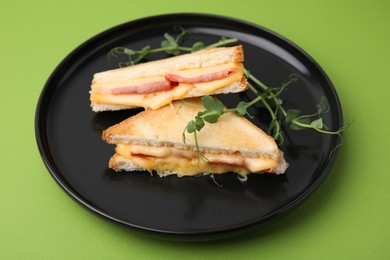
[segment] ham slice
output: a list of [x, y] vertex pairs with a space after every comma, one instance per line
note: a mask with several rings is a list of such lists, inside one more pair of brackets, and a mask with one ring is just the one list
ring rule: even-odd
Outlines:
[[187, 83], [192, 84], [197, 83], [208, 82], [225, 78], [235, 72], [236, 71], [230, 70], [224, 70], [222, 71], [221, 71], [210, 73], [189, 77], [182, 76], [178, 74], [166, 74], [165, 76], [166, 80], [171, 81], [169, 82]]
[[159, 81], [157, 82], [152, 82], [139, 85], [126, 86], [122, 87], [115, 88], [111, 90], [110, 91], [112, 95], [131, 94], [148, 94], [158, 92], [171, 90], [173, 88], [179, 84], [177, 82], [165, 81]]

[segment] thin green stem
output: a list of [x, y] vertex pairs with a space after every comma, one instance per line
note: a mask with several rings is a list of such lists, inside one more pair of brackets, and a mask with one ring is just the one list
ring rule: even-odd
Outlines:
[[261, 95], [258, 96], [254, 99], [251, 101], [247, 103], [247, 107], [249, 107], [253, 105], [261, 100], [264, 100], [264, 97]]
[[276, 140], [280, 135], [280, 133], [281, 127], [276, 115], [266, 100], [263, 99], [262, 102], [265, 107], [266, 107], [275, 123], [275, 128], [273, 136]]
[[239, 40], [236, 38], [232, 38], [228, 39], [222, 40], [216, 43], [206, 46], [205, 49], [207, 49], [221, 46], [226, 45], [228, 44], [237, 42]]
[[332, 134], [332, 135], [336, 134], [338, 135], [345, 129], [343, 128], [342, 128], [337, 131], [329, 131], [317, 128], [317, 127], [307, 124], [301, 123], [295, 119], [291, 121], [291, 123], [304, 128], [309, 128], [317, 131], [321, 133], [328, 134]]
[[[247, 72], [244, 74], [248, 75], [246, 76], [255, 83], [264, 90], [266, 91], [270, 88], [267, 86], [255, 77], [245, 69], [244, 71]], [[254, 91], [255, 93], [258, 91]]]
[[287, 113], [283, 107], [283, 106], [280, 105], [279, 108], [285, 118], [286, 118], [287, 114]]
[[200, 159], [204, 160], [206, 162], [209, 160], [202, 154], [200, 150], [198, 141], [197, 137], [197, 133], [196, 132], [198, 131], [194, 131], [194, 137], [195, 145], [198, 157], [198, 163], [200, 163]]
[[252, 84], [248, 84], [249, 87], [251, 91], [255, 93], [256, 94], [260, 93], [259, 92]]
[[198, 162], [199, 164], [199, 160], [201, 156], [201, 153], [199, 147], [197, 136], [196, 131], [194, 131], [194, 136], [195, 144], [198, 155]]
[[[192, 48], [186, 47], [178, 46], [176, 47], [164, 47], [153, 49], [150, 50], [150, 53], [153, 53], [173, 50], [177, 50], [191, 52]], [[136, 51], [136, 53], [141, 53], [140, 51]]]
[[204, 114], [199, 117], [203, 119], [209, 116], [215, 115], [219, 115], [221, 114], [216, 111], [211, 111], [209, 112]]
[[225, 108], [224, 113], [235, 112], [236, 112], [237, 109], [235, 108], [229, 108], [231, 109], [226, 109]]

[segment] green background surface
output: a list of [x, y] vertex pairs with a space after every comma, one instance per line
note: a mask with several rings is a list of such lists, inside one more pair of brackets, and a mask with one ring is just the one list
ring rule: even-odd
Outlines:
[[[390, 64], [390, 1], [244, 1], [169, 1], [165, 0], [121, 1], [15, 1], [2, 0], [0, 4], [1, 61], [0, 66], [1, 91], [0, 98], [1, 137], [0, 211], [0, 259], [239, 259], [390, 259], [390, 223], [389, 125]], [[325, 70], [337, 89], [346, 118], [354, 119], [354, 123], [345, 134], [342, 150], [328, 177], [311, 198], [294, 211], [257, 232], [233, 239], [203, 243], [184, 243], [163, 241], [146, 238], [96, 215], [72, 200], [53, 180], [42, 161], [36, 144], [34, 128], [35, 107], [44, 83], [55, 68], [65, 56], [84, 41], [102, 31], [124, 22], [151, 15], [177, 12], [195, 12], [220, 14], [246, 20], [266, 27], [286, 37], [308, 52]]]

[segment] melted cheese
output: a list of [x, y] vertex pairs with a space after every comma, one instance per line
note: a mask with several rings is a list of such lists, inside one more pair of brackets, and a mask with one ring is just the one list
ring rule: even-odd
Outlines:
[[116, 148], [116, 153], [130, 160], [135, 164], [149, 171], [155, 170], [160, 171], [166, 171], [173, 168], [176, 172], [180, 172], [182, 176], [191, 176], [206, 172], [213, 173], [223, 173], [233, 171], [245, 176], [250, 173], [256, 172], [260, 172], [275, 168], [278, 162], [271, 158], [254, 158], [244, 157], [240, 155], [229, 155], [223, 154], [201, 153], [207, 158], [207, 162], [198, 159], [196, 152], [192, 150], [184, 150], [171, 147], [158, 147], [138, 145], [118, 144]]
[[157, 109], [170, 103], [174, 100], [183, 98], [192, 88], [196, 88], [198, 91], [209, 94], [232, 83], [240, 80], [243, 76], [244, 70], [242, 64], [232, 62], [207, 68], [203, 68], [190, 70], [174, 71], [170, 73], [188, 77], [193, 77], [208, 73], [225, 70], [231, 70], [235, 72], [223, 79], [206, 82], [190, 84], [186, 83], [181, 83], [176, 87], [168, 91], [164, 91], [148, 94], [129, 94], [115, 95], [105, 94], [104, 92], [94, 91], [102, 88], [106, 89], [130, 85], [143, 84], [158, 81], [164, 79], [164, 75], [147, 78], [142, 78], [123, 80], [119, 81], [93, 82], [90, 97], [91, 102], [95, 104], [104, 104], [144, 107], [149, 107], [153, 109]]

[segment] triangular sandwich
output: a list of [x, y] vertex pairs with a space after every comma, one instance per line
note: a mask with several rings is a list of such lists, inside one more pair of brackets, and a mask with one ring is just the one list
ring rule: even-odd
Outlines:
[[116, 152], [109, 162], [109, 167], [117, 171], [138, 171], [142, 170], [155, 171], [161, 176], [176, 174], [180, 176], [193, 176], [204, 173], [219, 174], [229, 172], [235, 172], [244, 177], [251, 173], [259, 173], [264, 172], [280, 174], [284, 173], [288, 165], [285, 161], [281, 152], [273, 139], [245, 118], [230, 112], [222, 115], [217, 122], [212, 124], [208, 123], [197, 134], [197, 140], [202, 157], [198, 156], [193, 134], [186, 134], [187, 141], [183, 143], [182, 134], [189, 121], [193, 120], [199, 111], [204, 111], [200, 98], [192, 98], [185, 102], [176, 101], [169, 105], [156, 110], [148, 109], [109, 128], [103, 132], [102, 137], [107, 143], [116, 144]]
[[244, 75], [243, 61], [244, 57], [242, 45], [233, 47], [223, 47], [208, 49], [165, 59], [148, 62], [133, 66], [96, 73], [93, 78], [90, 94], [90, 98], [92, 110], [96, 112], [111, 110], [118, 110], [139, 107], [157, 109], [179, 99], [217, 94], [242, 92], [248, 88], [247, 81]]

